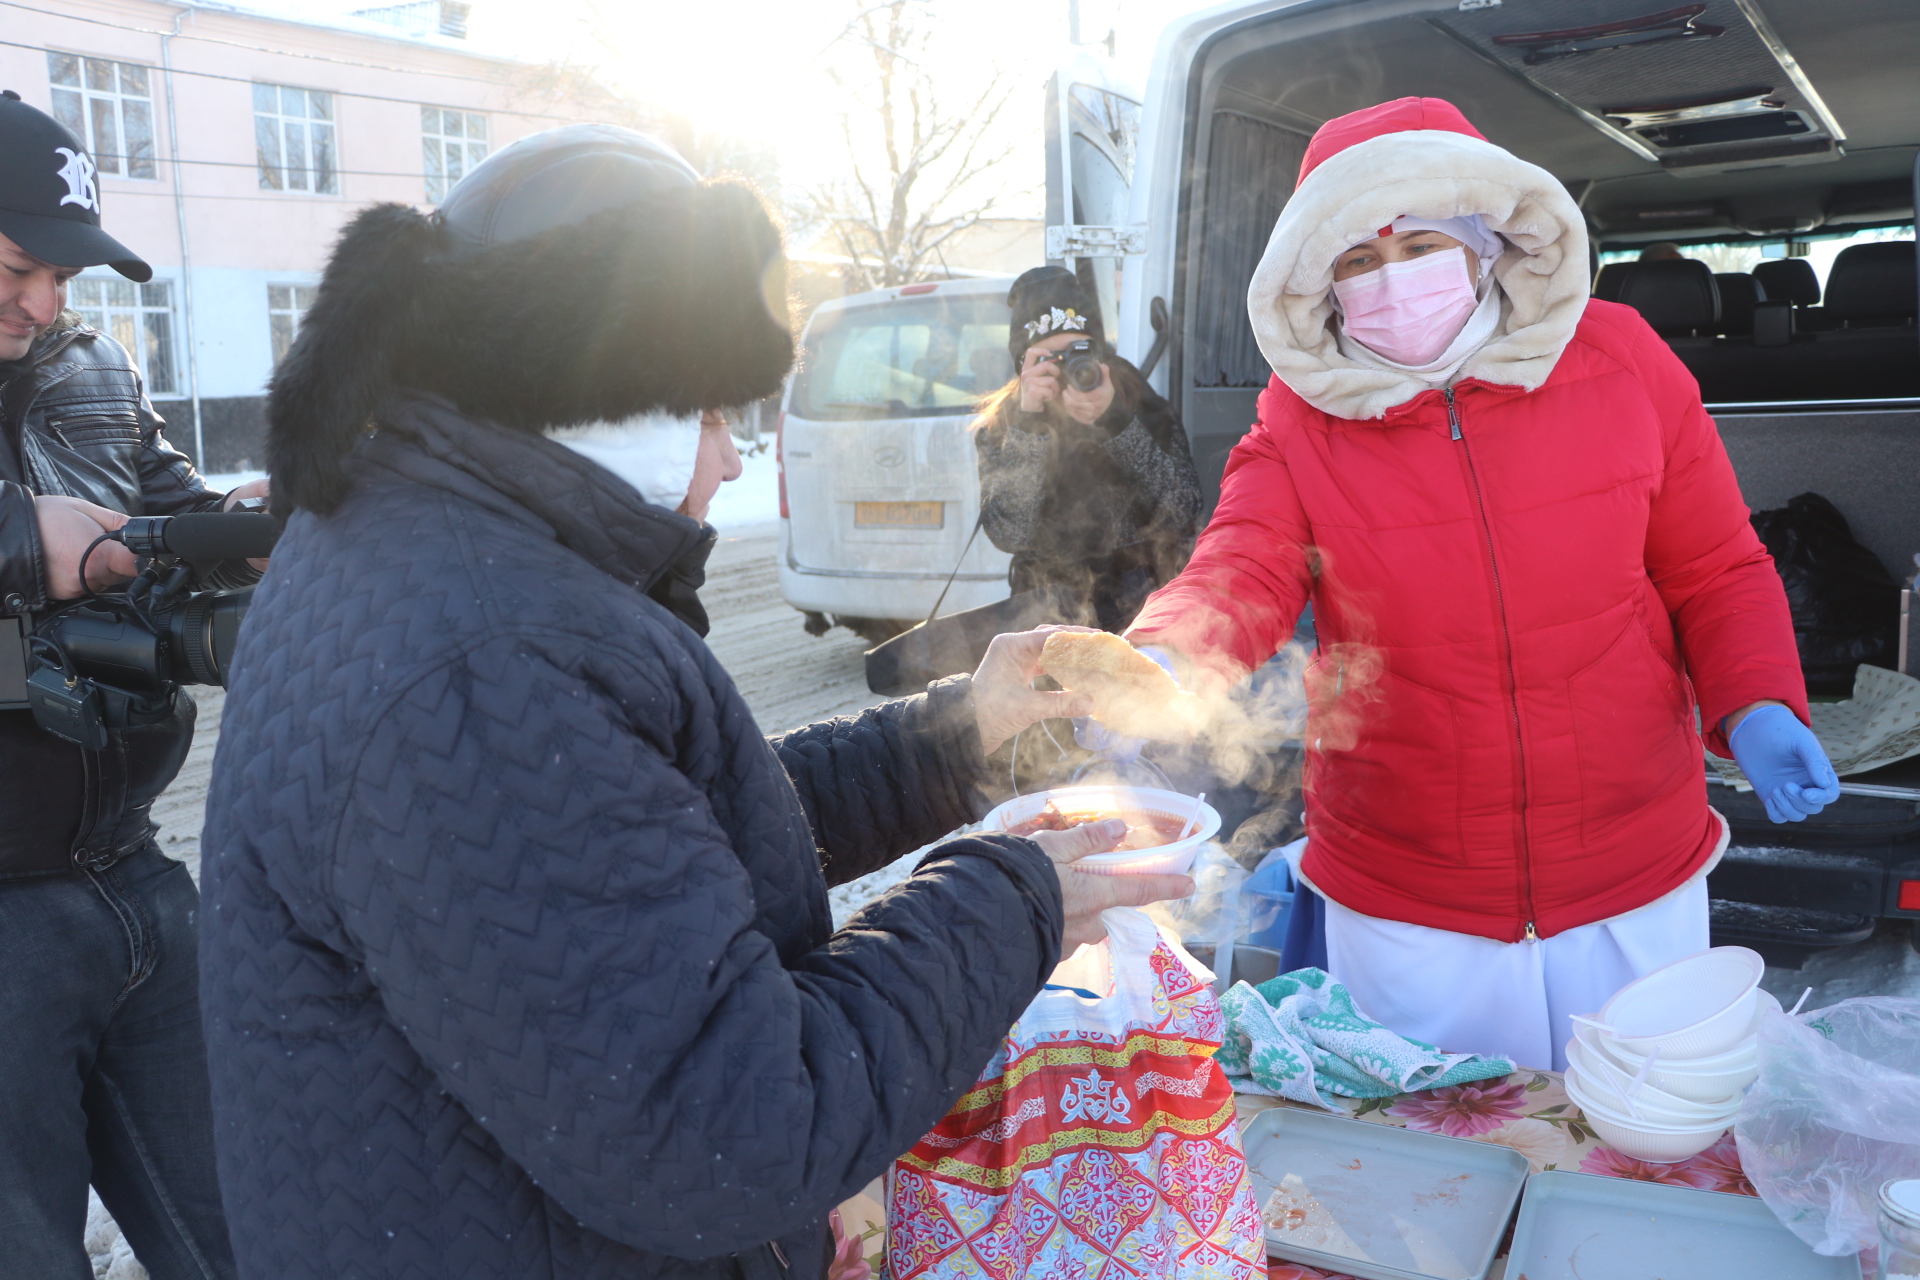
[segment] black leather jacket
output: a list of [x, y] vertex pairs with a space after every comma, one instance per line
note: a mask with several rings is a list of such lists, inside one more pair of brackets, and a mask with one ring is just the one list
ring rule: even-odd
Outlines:
[[[40, 336], [22, 361], [0, 364], [0, 617], [43, 614], [49, 608], [34, 497], [62, 493], [133, 515], [167, 515], [218, 508], [223, 496], [208, 489], [187, 457], [170, 446], [128, 353], [114, 339], [72, 322]], [[195, 708], [190, 697], [181, 693], [172, 716], [159, 724], [118, 732], [104, 752], [84, 752], [38, 729], [26, 710], [0, 713], [0, 880], [107, 863], [140, 847], [150, 837], [150, 804], [177, 774], [191, 741]], [[234, 580], [207, 585], [242, 585]]]

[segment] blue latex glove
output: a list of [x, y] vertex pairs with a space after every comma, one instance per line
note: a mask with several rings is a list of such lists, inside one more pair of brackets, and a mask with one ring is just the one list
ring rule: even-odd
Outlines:
[[[1148, 739], [1126, 737], [1115, 732], [1091, 717], [1080, 717], [1073, 720], [1075, 739], [1078, 745], [1096, 753], [1116, 766], [1130, 765], [1140, 756]], [[1139, 652], [1151, 659], [1178, 682], [1171, 656], [1157, 646], [1140, 647]]]
[[1751, 711], [1740, 721], [1729, 738], [1732, 755], [1764, 803], [1770, 819], [1775, 822], [1799, 822], [1839, 798], [1839, 780], [1815, 735], [1786, 706], [1766, 705]]

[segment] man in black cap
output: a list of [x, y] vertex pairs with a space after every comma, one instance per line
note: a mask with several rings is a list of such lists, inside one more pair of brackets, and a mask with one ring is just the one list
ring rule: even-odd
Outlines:
[[[194, 705], [182, 691], [169, 721], [116, 733], [104, 751], [83, 750], [41, 730], [27, 710], [0, 710], [0, 1151], [0, 1280], [89, 1275], [83, 1239], [91, 1181], [153, 1279], [231, 1277], [234, 1267], [215, 1179], [205, 1053], [198, 1017], [194, 885], [184, 866], [162, 854], [152, 838], [151, 803], [179, 769], [191, 739]], [[66, 284], [85, 267], [107, 264], [134, 282], [150, 280], [151, 268], [101, 229], [101, 198], [93, 159], [70, 131], [8, 90], [0, 95], [0, 547], [0, 643], [15, 644], [13, 618], [29, 626], [57, 603], [83, 595], [79, 563], [88, 544], [129, 517], [209, 510], [265, 490], [264, 482], [225, 496], [209, 491], [186, 457], [168, 445], [127, 350], [65, 310]], [[137, 567], [124, 546], [107, 542], [88, 557], [88, 582], [97, 589], [130, 576]]]
[[1024, 838], [987, 832], [937, 845], [904, 883], [835, 932], [826, 891], [983, 816], [986, 754], [1021, 728], [1081, 700], [1031, 689], [1044, 633], [999, 638], [975, 677], [767, 740], [711, 651], [695, 589], [715, 533], [698, 519], [730, 466], [724, 421], [702, 437], [675, 484], [644, 494], [546, 435], [553, 428], [746, 403], [777, 390], [791, 360], [779, 234], [750, 191], [706, 181], [658, 141], [614, 127], [568, 126], [518, 141], [470, 172], [431, 218], [398, 204], [367, 209], [343, 233], [310, 314], [271, 388], [269, 450], [276, 504], [293, 510], [237, 650], [205, 829], [204, 993], [225, 1194], [243, 1272], [274, 1280], [336, 1277], [819, 1280], [829, 1259], [828, 1211], [888, 1169], [971, 1085], [1069, 944], [1099, 936], [1098, 909], [1191, 891], [1184, 876], [1095, 876], [1055, 864], [1107, 846], [1119, 822]]

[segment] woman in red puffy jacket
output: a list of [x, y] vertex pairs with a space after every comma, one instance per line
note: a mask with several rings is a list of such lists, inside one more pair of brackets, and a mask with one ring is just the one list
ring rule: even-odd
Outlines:
[[1326, 899], [1328, 966], [1365, 1011], [1401, 1032], [1452, 1050], [1504, 1054], [1529, 1067], [1563, 1067], [1569, 1014], [1592, 1012], [1632, 978], [1709, 945], [1705, 875], [1727, 845], [1727, 824], [1707, 805], [1701, 742], [1745, 766], [1776, 820], [1797, 820], [1837, 797], [1837, 780], [1810, 730], [1788, 606], [1692, 376], [1632, 309], [1590, 299], [1584, 218], [1556, 178], [1485, 140], [1450, 103], [1409, 97], [1331, 121], [1317, 132], [1248, 294], [1252, 326], [1276, 375], [1259, 401], [1259, 420], [1228, 461], [1219, 505], [1185, 572], [1150, 598], [1128, 635], [1231, 676], [1274, 655], [1311, 598], [1321, 647], [1310, 670], [1304, 879]]

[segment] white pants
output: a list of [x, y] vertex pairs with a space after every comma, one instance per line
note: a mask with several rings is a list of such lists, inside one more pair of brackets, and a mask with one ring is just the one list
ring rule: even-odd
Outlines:
[[1506, 1056], [1522, 1067], [1566, 1070], [1565, 1046], [1572, 1033], [1571, 1014], [1594, 1014], [1614, 992], [1645, 973], [1710, 947], [1707, 872], [1718, 860], [1718, 852], [1697, 875], [1681, 886], [1639, 909], [1533, 942], [1504, 943], [1478, 936], [1365, 916], [1328, 899], [1325, 908], [1330, 975], [1348, 988], [1360, 1010], [1394, 1031], [1449, 1051]]

